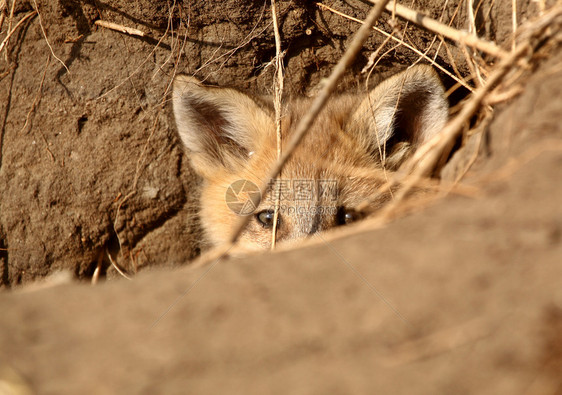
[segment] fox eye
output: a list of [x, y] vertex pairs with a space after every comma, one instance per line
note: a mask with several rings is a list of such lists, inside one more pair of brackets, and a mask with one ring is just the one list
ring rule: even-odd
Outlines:
[[361, 218], [361, 217], [360, 213], [352, 209], [350, 209], [343, 207], [339, 207], [336, 216], [336, 221], [338, 225], [344, 225], [349, 224]]
[[[274, 219], [274, 211], [272, 210], [265, 210], [256, 214], [256, 218], [259, 223], [265, 228], [271, 228], [273, 227]], [[277, 225], [279, 226], [280, 222], [280, 218], [278, 217]]]

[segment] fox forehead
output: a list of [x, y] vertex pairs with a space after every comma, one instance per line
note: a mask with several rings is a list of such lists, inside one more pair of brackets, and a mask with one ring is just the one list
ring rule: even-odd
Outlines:
[[[330, 176], [335, 177], [338, 173], [348, 175], [352, 167], [368, 167], [377, 165], [377, 160], [370, 150], [370, 145], [361, 140], [361, 136], [353, 131], [349, 121], [353, 108], [357, 106], [359, 101], [357, 97], [346, 95], [337, 97], [331, 100], [322, 111], [283, 169], [280, 176], [289, 178], [320, 179]], [[277, 158], [277, 141], [273, 119], [266, 126], [259, 129], [256, 134], [262, 135], [256, 148], [250, 155], [249, 162], [253, 171], [264, 175], [271, 165]], [[284, 103], [283, 112], [281, 138], [281, 150], [284, 150], [294, 130], [310, 104], [310, 99], [297, 98]]]

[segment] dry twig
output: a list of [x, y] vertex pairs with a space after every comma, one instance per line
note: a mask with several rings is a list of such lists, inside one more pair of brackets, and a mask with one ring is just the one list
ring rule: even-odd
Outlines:
[[93, 23], [98, 26], [112, 30], [131, 35], [133, 36], [144, 37], [147, 35], [143, 32], [135, 28], [132, 28], [111, 22], [102, 20], [97, 20]]

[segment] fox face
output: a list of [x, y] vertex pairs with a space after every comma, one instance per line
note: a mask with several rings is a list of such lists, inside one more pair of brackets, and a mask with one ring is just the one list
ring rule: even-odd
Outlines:
[[[374, 211], [389, 198], [388, 194], [379, 194], [379, 188], [385, 181], [385, 171], [395, 170], [419, 146], [441, 131], [448, 118], [448, 106], [440, 79], [431, 67], [419, 65], [391, 77], [369, 92], [343, 95], [330, 100], [276, 180], [265, 180], [270, 167], [277, 159], [277, 141], [273, 104], [261, 98], [249, 96], [233, 89], [205, 86], [194, 78], [181, 75], [176, 78], [173, 89], [173, 109], [179, 135], [187, 150], [193, 168], [203, 179], [200, 204], [200, 218], [209, 243], [216, 245], [228, 240], [239, 215], [253, 215], [252, 219], [239, 239], [241, 247], [248, 249], [264, 249], [271, 245], [275, 203], [279, 199], [276, 241], [287, 244], [325, 230], [355, 221], [365, 215], [356, 208], [368, 200], [368, 211]], [[300, 98], [283, 103], [281, 141], [281, 150], [299, 121], [309, 107], [310, 99]], [[270, 186], [257, 206], [257, 187], [266, 181]]]

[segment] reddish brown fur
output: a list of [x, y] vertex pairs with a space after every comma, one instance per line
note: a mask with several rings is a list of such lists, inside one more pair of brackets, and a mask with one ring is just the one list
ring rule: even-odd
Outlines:
[[[329, 180], [335, 182], [337, 193], [335, 201], [331, 196], [319, 196], [317, 188], [311, 199], [297, 200], [285, 197], [281, 199], [280, 221], [277, 230], [277, 241], [282, 242], [294, 241], [339, 225], [346, 213], [357, 216], [353, 208], [368, 199], [372, 202], [371, 209], [375, 209], [386, 199], [387, 195], [377, 196], [378, 188], [384, 179], [383, 168], [393, 170], [410, 154], [413, 148], [437, 133], [446, 119], [446, 104], [443, 98], [442, 88], [433, 70], [426, 66], [418, 66], [383, 83], [369, 94], [340, 96], [330, 101], [324, 109], [279, 176], [280, 180]], [[246, 101], [248, 97], [232, 90], [202, 87], [195, 79], [181, 76], [174, 86], [174, 107], [180, 135], [191, 154], [192, 165], [205, 178], [201, 196], [201, 221], [211, 242], [217, 244], [226, 241], [239, 216], [225, 204], [225, 190], [234, 182], [243, 178], [260, 186], [277, 157], [274, 117], [270, 108], [255, 101]], [[282, 141], [287, 142], [296, 125], [309, 106], [309, 99], [297, 99], [283, 105]], [[241, 245], [252, 249], [267, 248], [271, 242], [271, 229], [263, 226], [257, 218], [251, 221], [241, 237]], [[273, 209], [273, 198], [269, 194], [263, 198], [256, 212]], [[401, 127], [413, 129], [401, 132], [409, 141], [394, 141]], [[209, 109], [215, 110], [217, 120], [209, 119]], [[205, 115], [196, 109], [202, 105], [208, 105]], [[409, 104], [404, 109], [396, 107], [399, 101]], [[203, 115], [208, 118], [204, 123], [198, 119]], [[219, 139], [213, 135], [217, 133], [224, 133]], [[288, 212], [289, 207], [294, 208], [295, 212]], [[407, 113], [417, 106], [414, 113]], [[320, 207], [324, 213], [317, 213]]]

